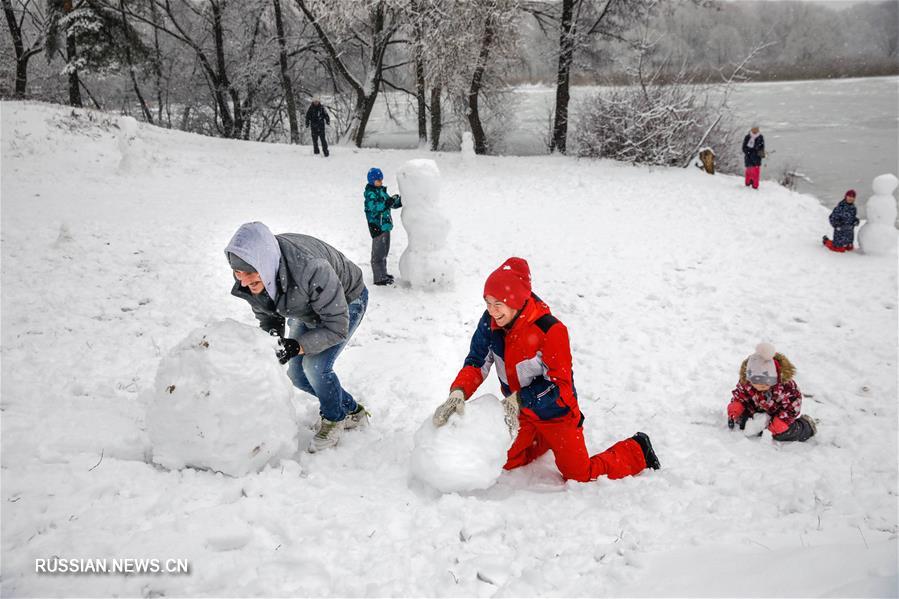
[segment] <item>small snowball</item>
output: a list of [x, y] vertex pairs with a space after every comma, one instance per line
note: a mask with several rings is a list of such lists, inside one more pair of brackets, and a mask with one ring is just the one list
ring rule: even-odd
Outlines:
[[765, 413], [757, 413], [747, 420], [744, 431], [745, 436], [750, 438], [758, 436], [766, 430], [770, 422], [770, 416]]

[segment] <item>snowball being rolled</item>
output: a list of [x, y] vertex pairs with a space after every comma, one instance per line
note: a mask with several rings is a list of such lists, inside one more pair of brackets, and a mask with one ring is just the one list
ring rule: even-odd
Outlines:
[[472, 491], [488, 488], [494, 484], [501, 474], [512, 439], [504, 419], [504, 411], [501, 403], [495, 396], [488, 394], [467, 400], [464, 413], [452, 415], [446, 425], [436, 428], [430, 415], [416, 433], [411, 460], [411, 471], [413, 475], [435, 489], [444, 493]]

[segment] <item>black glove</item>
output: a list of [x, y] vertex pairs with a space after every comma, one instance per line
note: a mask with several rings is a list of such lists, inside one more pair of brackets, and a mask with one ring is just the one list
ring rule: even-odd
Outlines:
[[275, 353], [280, 364], [285, 364], [290, 360], [300, 354], [301, 347], [296, 339], [280, 337], [278, 343], [283, 348]]
[[853, 223], [853, 226], [858, 226], [860, 224], [860, 220], [857, 218], [856, 218]]
[[396, 194], [390, 197], [393, 201], [392, 207], [394, 208], [398, 208], [402, 207], [401, 198], [402, 197], [398, 194]]

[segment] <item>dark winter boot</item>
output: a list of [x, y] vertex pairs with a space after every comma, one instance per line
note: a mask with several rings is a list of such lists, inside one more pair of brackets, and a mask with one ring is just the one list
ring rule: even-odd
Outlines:
[[649, 436], [642, 432], [638, 432], [632, 437], [641, 447], [647, 467], [656, 470], [660, 469], [660, 463], [653, 449]]
[[784, 442], [804, 442], [816, 434], [816, 426], [812, 418], [806, 415], [802, 415], [790, 425], [790, 427], [782, 434], [772, 436], [773, 440]]

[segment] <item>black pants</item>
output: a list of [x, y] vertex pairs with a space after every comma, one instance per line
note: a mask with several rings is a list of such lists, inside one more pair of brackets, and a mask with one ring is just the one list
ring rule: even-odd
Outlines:
[[[806, 415], [802, 415], [790, 425], [788, 429], [782, 433], [777, 435], [772, 435], [772, 439], [782, 442], [804, 442], [816, 434], [816, 428], [812, 419]], [[741, 430], [745, 430], [746, 423], [752, 415], [746, 410], [741, 417], [736, 421], [729, 421], [728, 425], [731, 429], [736, 425]], [[758, 436], [761, 436], [761, 431]]]
[[320, 140], [322, 150], [325, 157], [329, 156], [328, 146], [325, 135], [325, 127], [320, 128], [314, 127], [311, 129], [314, 152], [314, 154], [319, 154], [319, 142]]
[[802, 415], [794, 421], [786, 431], [778, 435], [773, 435], [772, 438], [777, 441], [786, 442], [804, 442], [813, 436], [816, 432], [813, 422], [808, 416]]

